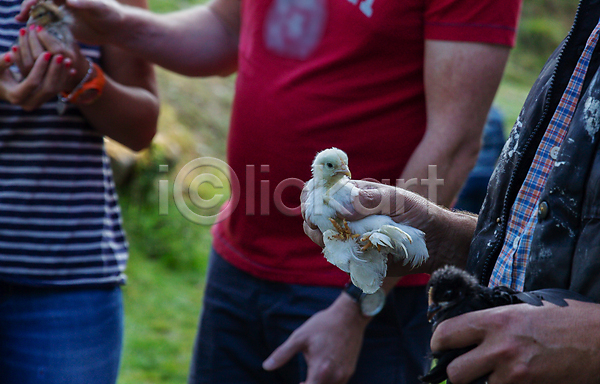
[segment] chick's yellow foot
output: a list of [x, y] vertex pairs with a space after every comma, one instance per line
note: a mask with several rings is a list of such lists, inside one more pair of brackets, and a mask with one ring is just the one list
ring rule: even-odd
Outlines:
[[352, 234], [352, 232], [346, 220], [344, 218], [341, 225], [335, 220], [332, 218], [328, 219], [330, 220], [335, 229], [338, 233], [338, 234], [332, 236], [333, 238], [344, 241], [357, 238], [360, 235], [356, 234]]
[[367, 242], [361, 247], [361, 251], [363, 251], [363, 252], [371, 248], [372, 247], [376, 247], [379, 252], [381, 251], [381, 246], [382, 245], [378, 244], [376, 246], [370, 241], [368, 236], [367, 236], [360, 239], [360, 242]]

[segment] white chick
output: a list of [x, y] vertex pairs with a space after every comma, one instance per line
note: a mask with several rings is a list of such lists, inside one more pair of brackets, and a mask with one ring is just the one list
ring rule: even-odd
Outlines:
[[323, 252], [327, 260], [345, 272], [350, 274], [352, 282], [365, 293], [374, 293], [380, 288], [387, 273], [387, 257], [392, 254], [394, 261], [403, 261], [404, 265], [418, 266], [428, 258], [428, 253], [423, 232], [410, 226], [394, 222], [388, 215], [372, 215], [356, 221], [347, 222], [338, 218], [338, 213], [351, 212], [353, 199], [358, 195], [358, 188], [349, 183], [351, 175], [348, 166], [348, 157], [344, 152], [336, 148], [329, 148], [318, 153], [312, 165], [312, 178], [307, 185], [308, 194], [305, 203], [305, 214], [307, 219], [318, 227], [322, 233], [325, 246]]

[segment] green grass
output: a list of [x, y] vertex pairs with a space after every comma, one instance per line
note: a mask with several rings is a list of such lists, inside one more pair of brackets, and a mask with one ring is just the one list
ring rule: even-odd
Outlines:
[[126, 230], [131, 244], [129, 265], [127, 269], [128, 283], [123, 289], [125, 304], [125, 331], [124, 352], [119, 384], [149, 384], [162, 383], [169, 384], [185, 384], [200, 310], [210, 242], [209, 228], [191, 223], [181, 216], [171, 202], [168, 215], [158, 215], [158, 205], [142, 201], [132, 202], [124, 192], [124, 197], [121, 202]]
[[129, 283], [124, 287], [125, 305], [125, 330], [124, 353], [119, 381], [120, 384], [152, 384], [156, 383], [181, 384], [186, 382], [191, 353], [200, 309], [204, 282], [203, 275], [197, 270], [175, 271], [162, 264], [157, 260], [150, 260], [133, 245], [128, 268]]

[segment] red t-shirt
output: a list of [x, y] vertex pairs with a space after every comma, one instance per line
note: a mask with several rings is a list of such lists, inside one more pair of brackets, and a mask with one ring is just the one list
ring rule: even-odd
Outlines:
[[[304, 234], [299, 209], [299, 197], [302, 183], [311, 177], [310, 166], [316, 152], [335, 145], [349, 155], [349, 166], [355, 179], [368, 178], [395, 183], [424, 134], [426, 122], [423, 77], [424, 39], [472, 41], [513, 46], [521, 0], [409, 0], [395, 1], [371, 0], [242, 0], [242, 16], [237, 84], [228, 143], [228, 161], [240, 182], [239, 201], [235, 209], [213, 227], [214, 248], [231, 264], [259, 278], [280, 282], [311, 285], [344, 286], [349, 276], [326, 261], [319, 248]], [[415, 275], [402, 279], [405, 285], [425, 284], [427, 275]]]

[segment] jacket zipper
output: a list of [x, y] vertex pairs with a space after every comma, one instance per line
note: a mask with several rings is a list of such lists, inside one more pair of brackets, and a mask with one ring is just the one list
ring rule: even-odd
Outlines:
[[505, 194], [501, 216], [502, 225], [499, 239], [495, 243], [494, 247], [484, 262], [481, 272], [480, 280], [481, 284], [487, 286], [491, 277], [493, 270], [491, 266], [495, 265], [500, 253], [499, 247], [503, 244], [508, 224], [509, 209], [508, 204], [508, 196], [510, 196], [515, 186], [515, 179], [522, 162], [523, 155], [529, 148], [534, 137], [535, 137], [547, 115], [551, 98], [557, 70], [560, 64], [564, 52], [570, 40], [578, 20], [581, 7], [584, 0], [581, 0], [578, 5], [572, 26], [566, 38], [562, 48], [558, 56], [550, 82], [542, 114], [536, 126], [529, 136], [524, 146], [516, 163], [513, 171]]

